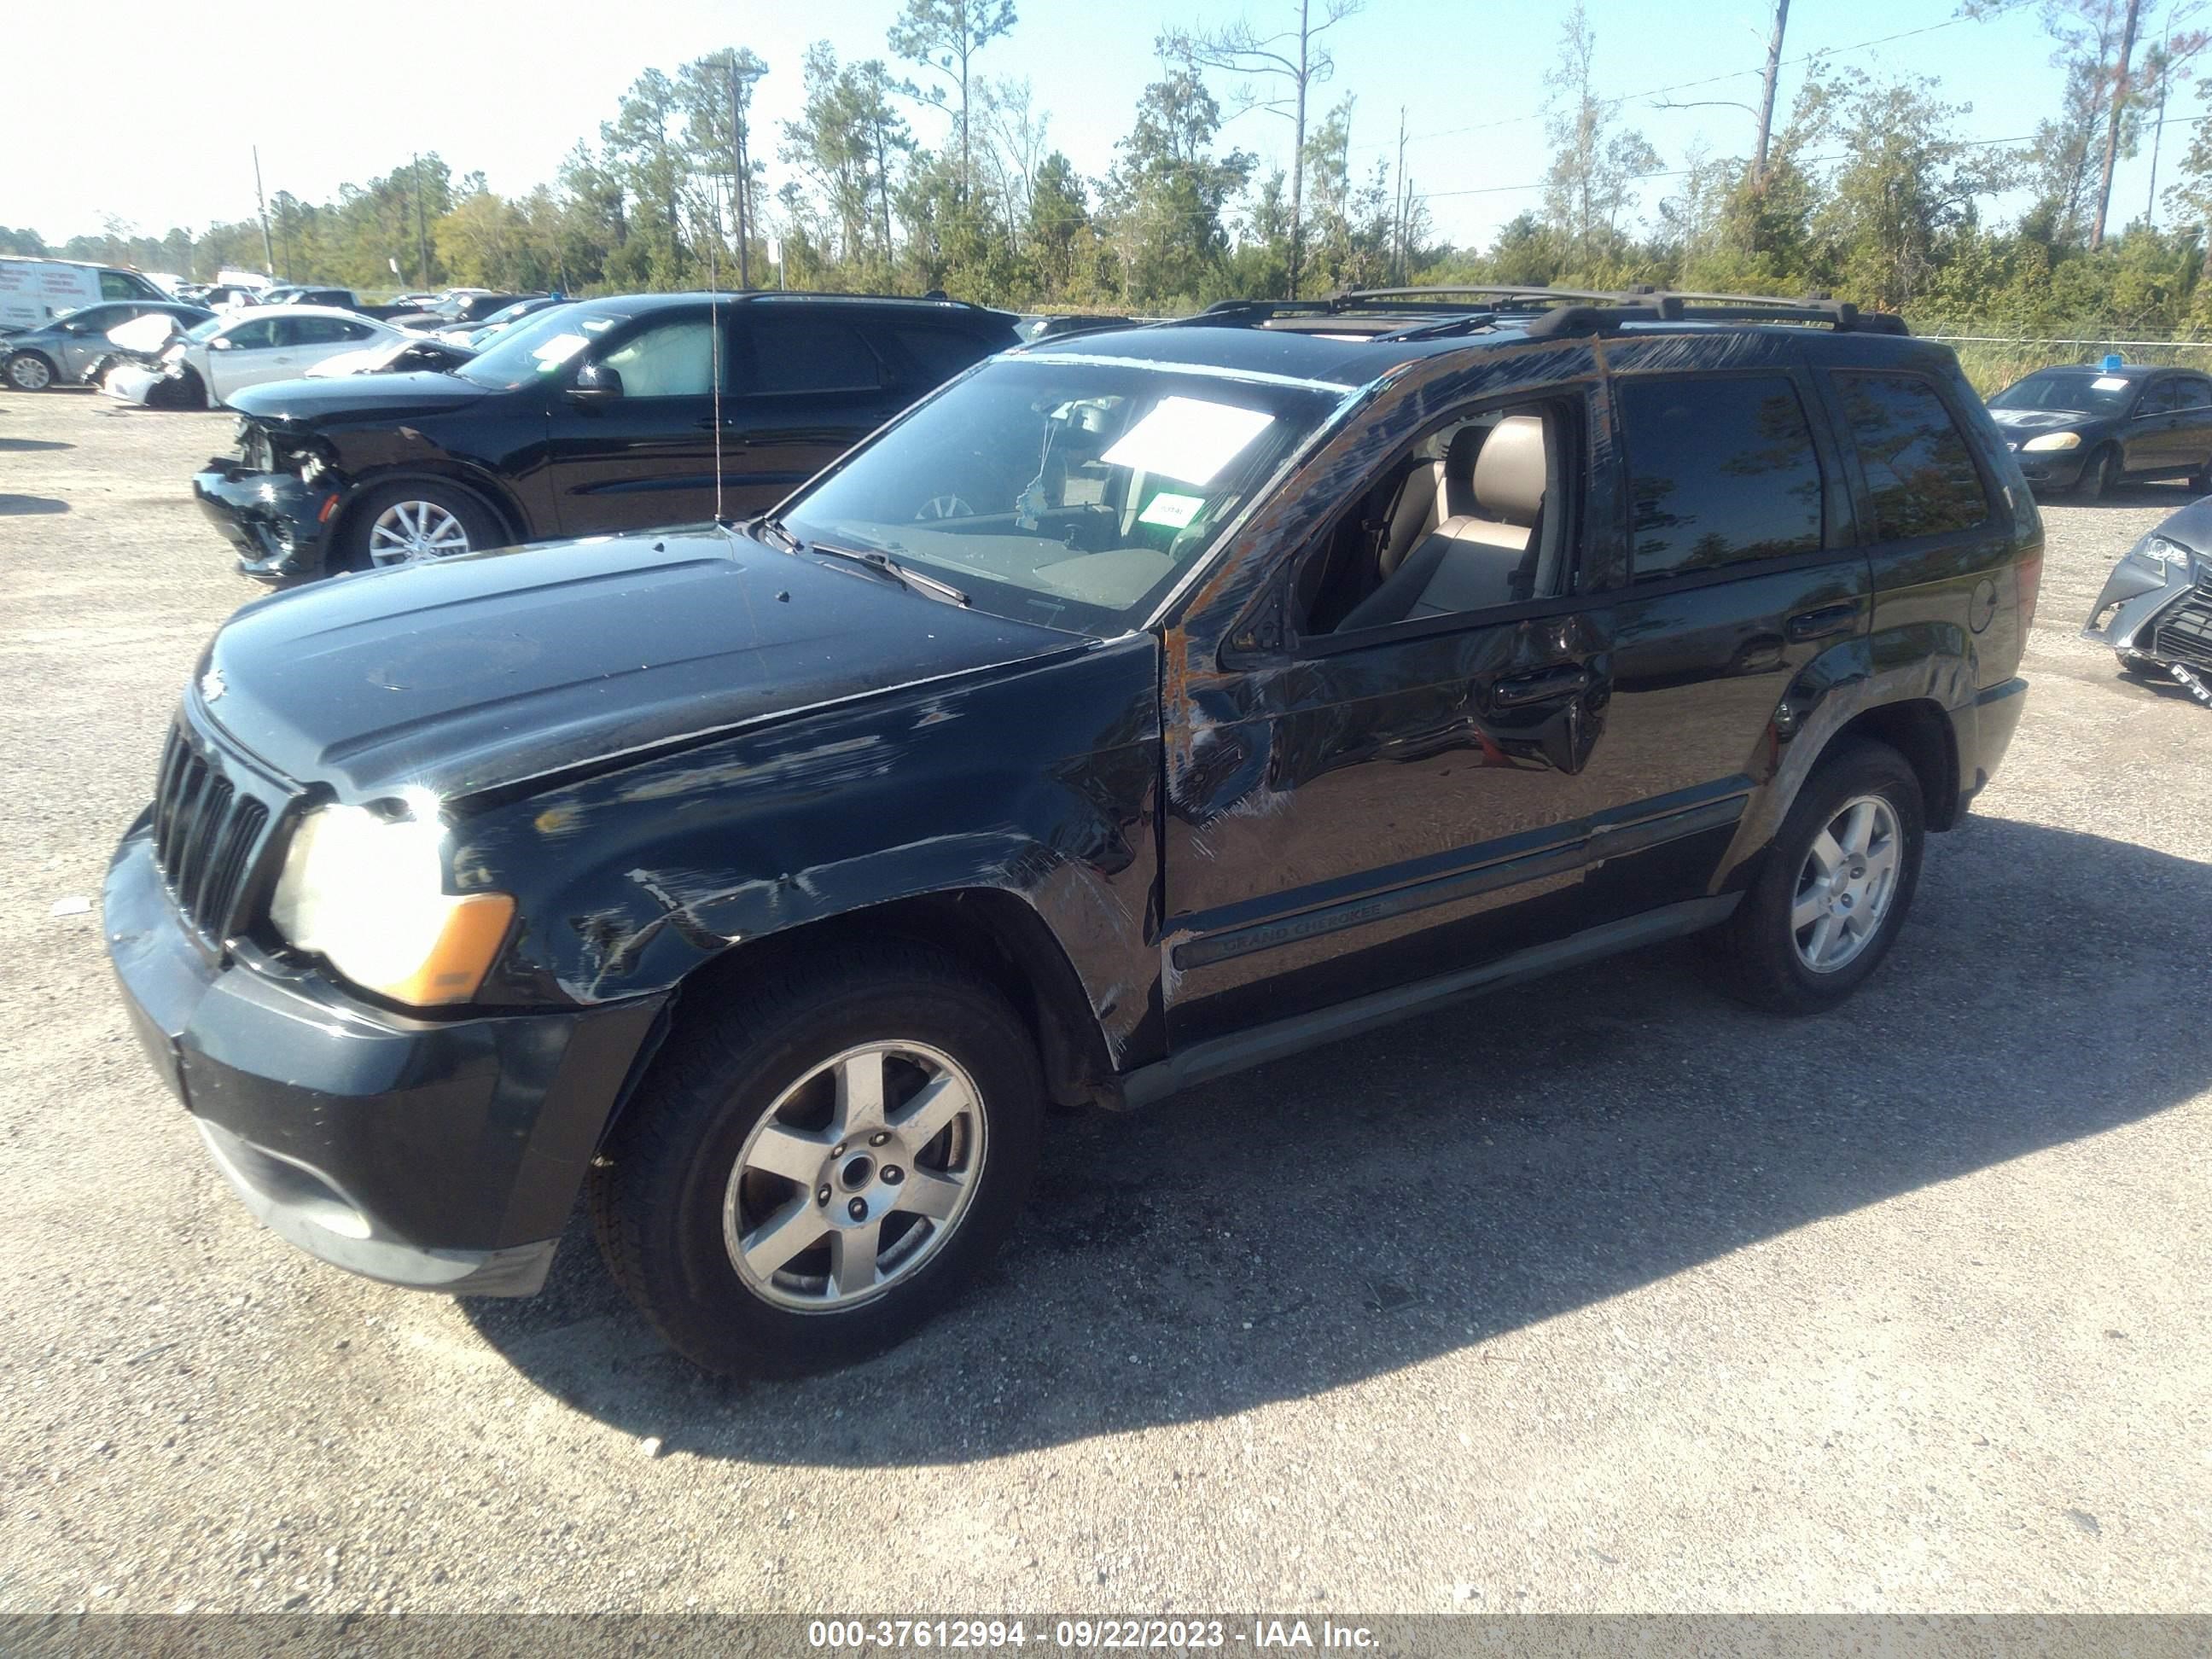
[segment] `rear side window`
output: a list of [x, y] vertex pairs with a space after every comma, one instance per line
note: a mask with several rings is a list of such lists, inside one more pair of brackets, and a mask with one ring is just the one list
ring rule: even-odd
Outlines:
[[758, 393], [821, 392], [878, 389], [883, 383], [882, 368], [871, 348], [854, 328], [838, 319], [796, 313], [764, 318], [752, 325], [753, 375], [750, 390]]
[[312, 345], [335, 343], [366, 337], [369, 331], [366, 327], [349, 324], [339, 319], [319, 317], [297, 317], [282, 319], [280, 325], [287, 344]]
[[2192, 377], [2185, 377], [2175, 382], [2178, 388], [2174, 406], [2179, 410], [2198, 410], [2212, 404], [2212, 382]]
[[889, 331], [894, 344], [912, 364], [923, 383], [933, 386], [951, 378], [988, 354], [988, 349], [973, 337], [946, 328], [910, 325], [893, 326]]
[[1877, 540], [1891, 541], [1972, 528], [1989, 519], [1989, 506], [1966, 441], [1929, 382], [1911, 375], [1840, 372], [1833, 375], [1872, 498]]
[[1786, 375], [1626, 378], [1616, 383], [1631, 482], [1633, 576], [1642, 581], [1815, 550], [1822, 545], [1822, 478], [1808, 424], [1797, 391]]

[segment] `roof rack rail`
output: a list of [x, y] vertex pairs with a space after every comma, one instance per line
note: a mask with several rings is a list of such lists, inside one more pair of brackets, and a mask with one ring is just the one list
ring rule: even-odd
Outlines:
[[1443, 283], [1431, 286], [1343, 290], [1320, 300], [1221, 301], [1183, 322], [1193, 324], [1244, 323], [1257, 325], [1279, 318], [1336, 315], [1353, 312], [1408, 312], [1447, 316], [1536, 310], [1525, 331], [1532, 337], [1547, 337], [1615, 331], [1624, 324], [1685, 321], [1759, 323], [1790, 322], [1824, 325], [1837, 331], [1903, 335], [1911, 332], [1901, 317], [1861, 309], [1819, 292], [1797, 298], [1662, 289], [1644, 284], [1610, 292], [1520, 284]]

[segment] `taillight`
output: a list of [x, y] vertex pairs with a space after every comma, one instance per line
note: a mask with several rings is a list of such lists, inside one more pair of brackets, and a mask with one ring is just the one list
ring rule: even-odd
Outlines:
[[2039, 590], [2040, 575], [2044, 560], [2043, 547], [2039, 544], [2033, 550], [2023, 555], [2015, 566], [2016, 580], [2020, 615], [2020, 636], [2024, 648], [2033, 621]]

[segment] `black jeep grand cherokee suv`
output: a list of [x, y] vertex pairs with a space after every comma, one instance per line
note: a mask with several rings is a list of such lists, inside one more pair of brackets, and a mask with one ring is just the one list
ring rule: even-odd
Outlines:
[[772, 505], [916, 398], [986, 356], [1018, 343], [1015, 315], [952, 301], [786, 293], [637, 295], [555, 306], [517, 324], [477, 356], [453, 369], [289, 380], [250, 388], [230, 399], [239, 412], [237, 456], [212, 458], [192, 483], [196, 499], [238, 551], [244, 573], [277, 583], [539, 540], [754, 513]]
[[319, 1256], [392, 1283], [469, 1292], [532, 1291], [584, 1188], [611, 1267], [659, 1331], [705, 1366], [786, 1371], [837, 1363], [892, 1340], [948, 1298], [1007, 1232], [1056, 1103], [1122, 1107], [1507, 981], [1698, 929], [1735, 993], [1782, 1012], [1829, 1007], [1874, 972], [1907, 915], [1928, 831], [1951, 828], [2001, 761], [2025, 703], [2019, 667], [2041, 565], [2037, 509], [1948, 351], [1844, 307], [1702, 307], [1665, 294], [1568, 304], [1527, 292], [1259, 307], [1003, 356], [952, 383], [768, 517], [413, 566], [270, 599], [217, 634], [168, 736], [154, 803], [122, 842], [105, 890], [110, 951], [149, 1051], [253, 1212]]

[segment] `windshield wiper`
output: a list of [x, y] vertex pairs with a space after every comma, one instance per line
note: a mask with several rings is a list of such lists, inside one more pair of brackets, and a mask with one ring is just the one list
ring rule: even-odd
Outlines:
[[898, 562], [880, 551], [850, 550], [817, 541], [805, 544], [805, 550], [853, 561], [886, 575], [902, 586], [926, 592], [947, 602], [967, 608], [971, 603], [968, 595], [950, 584]]

